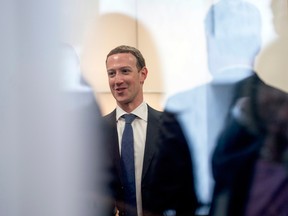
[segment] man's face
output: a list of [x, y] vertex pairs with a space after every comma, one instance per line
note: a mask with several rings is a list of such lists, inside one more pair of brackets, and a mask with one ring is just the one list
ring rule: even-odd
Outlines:
[[112, 94], [116, 100], [118, 105], [121, 107], [126, 106], [130, 104], [137, 106], [143, 101], [143, 92], [142, 87], [147, 75], [147, 70], [145, 66], [139, 71], [136, 65], [137, 62], [135, 57], [129, 53], [118, 53], [120, 54], [115, 54], [108, 57], [106, 65], [109, 83], [110, 89]]

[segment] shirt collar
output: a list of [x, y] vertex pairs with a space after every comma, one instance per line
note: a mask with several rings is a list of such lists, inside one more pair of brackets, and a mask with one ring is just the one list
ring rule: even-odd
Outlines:
[[[149, 120], [148, 119], [148, 108], [146, 103], [144, 102], [142, 102], [138, 107], [131, 112], [131, 114], [133, 114], [137, 116], [139, 118], [143, 119], [145, 121]], [[123, 115], [128, 113], [126, 112], [118, 106], [116, 108], [116, 120], [118, 121], [121, 116]]]

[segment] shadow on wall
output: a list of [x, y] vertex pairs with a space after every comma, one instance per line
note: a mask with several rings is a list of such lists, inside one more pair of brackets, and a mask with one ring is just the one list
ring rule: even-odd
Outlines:
[[[216, 82], [219, 78], [226, 81], [230, 79], [234, 80], [238, 80], [246, 75], [245, 71], [251, 70], [254, 64], [255, 57], [259, 52], [261, 44], [261, 28], [262, 24], [260, 12], [254, 5], [242, 0], [223, 0], [211, 6], [210, 10], [209, 10], [205, 19], [205, 29], [207, 44], [208, 64], [209, 70]], [[238, 67], [238, 71], [234, 69]]]
[[271, 0], [271, 8], [273, 15], [273, 20], [274, 28], [277, 34], [277, 36], [275, 40], [261, 51], [256, 62], [256, 70], [260, 77], [268, 84], [285, 91], [288, 92], [288, 63], [287, 59], [288, 53], [288, 14], [288, 10], [287, 1], [283, 0]]
[[[155, 98], [161, 97], [160, 92], [163, 92], [163, 86], [161, 74], [161, 71], [158, 54], [153, 39], [148, 31], [143, 24], [131, 17], [120, 13], [108, 13], [103, 15], [99, 15], [96, 20], [87, 36], [83, 49], [81, 65], [84, 75], [95, 91], [99, 99], [99, 103], [104, 114], [107, 110], [111, 111], [115, 106], [115, 101], [110, 92], [106, 70], [106, 64], [105, 66], [106, 57], [110, 50], [120, 45], [128, 45], [136, 47], [140, 50], [145, 58], [148, 71], [148, 76], [144, 85], [144, 93], [145, 101], [155, 108], [161, 108], [160, 104], [161, 100]], [[141, 38], [146, 39], [139, 41], [138, 32], [141, 32]]]

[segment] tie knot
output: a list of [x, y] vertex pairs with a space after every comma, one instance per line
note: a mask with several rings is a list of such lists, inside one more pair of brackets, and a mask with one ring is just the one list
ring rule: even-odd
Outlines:
[[124, 114], [123, 116], [125, 120], [125, 123], [131, 124], [134, 120], [136, 117], [136, 115], [132, 114]]

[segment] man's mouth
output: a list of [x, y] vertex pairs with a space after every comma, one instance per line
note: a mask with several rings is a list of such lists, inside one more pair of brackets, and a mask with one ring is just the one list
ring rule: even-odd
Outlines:
[[115, 91], [118, 93], [123, 93], [126, 88], [124, 87], [117, 87], [119, 88], [115, 88]]

